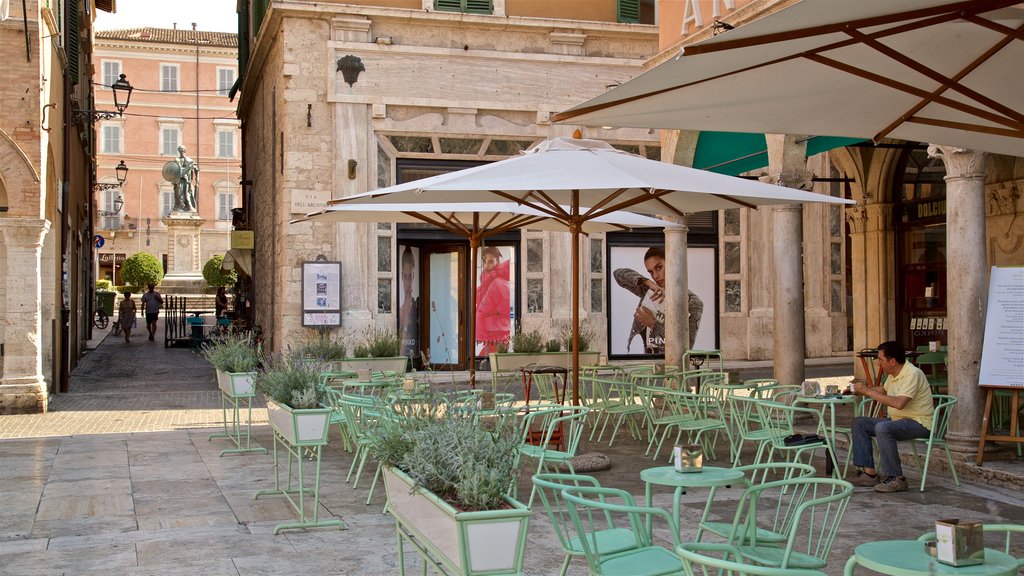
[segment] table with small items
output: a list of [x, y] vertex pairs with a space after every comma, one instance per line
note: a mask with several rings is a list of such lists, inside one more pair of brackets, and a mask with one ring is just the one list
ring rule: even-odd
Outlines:
[[[742, 470], [727, 468], [705, 466], [698, 472], [677, 472], [674, 466], [662, 466], [642, 470], [640, 474], [641, 478], [645, 483], [645, 506], [652, 507], [652, 485], [658, 485], [675, 487], [673, 499], [672, 517], [678, 528], [681, 495], [689, 488], [711, 488], [700, 522], [699, 526], [707, 520], [718, 487], [742, 484], [744, 480], [744, 474]], [[699, 542], [703, 529], [699, 527], [695, 540]], [[648, 516], [647, 525], [647, 532], [651, 532], [651, 521]]]
[[854, 555], [848, 559], [844, 571], [844, 576], [853, 576], [854, 570], [858, 565], [876, 572], [893, 576], [931, 576], [944, 574], [962, 576], [1015, 576], [1018, 572], [1018, 563], [1017, 559], [1003, 552], [991, 549], [985, 549], [985, 563], [976, 565], [957, 567], [941, 563], [927, 552], [923, 541], [913, 540], [890, 540], [865, 543], [856, 547]]

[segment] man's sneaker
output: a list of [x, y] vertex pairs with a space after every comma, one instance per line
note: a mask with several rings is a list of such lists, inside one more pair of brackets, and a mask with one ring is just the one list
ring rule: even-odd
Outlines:
[[856, 470], [858, 471], [847, 479], [852, 485], [862, 487], [874, 487], [879, 483], [880, 479], [878, 475], [873, 476], [869, 475], [862, 470]]
[[908, 490], [908, 484], [905, 477], [900, 477], [890, 476], [873, 487], [876, 492], [887, 493], [900, 492]]

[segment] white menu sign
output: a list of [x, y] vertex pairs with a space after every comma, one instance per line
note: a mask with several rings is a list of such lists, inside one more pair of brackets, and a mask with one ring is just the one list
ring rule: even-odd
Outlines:
[[1024, 387], [1024, 268], [1007, 268], [993, 267], [991, 272], [984, 340], [979, 381], [980, 386]]

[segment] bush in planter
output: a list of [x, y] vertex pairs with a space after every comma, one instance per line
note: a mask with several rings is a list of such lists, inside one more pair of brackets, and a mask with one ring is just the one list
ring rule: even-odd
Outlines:
[[493, 510], [502, 508], [505, 503], [504, 497], [518, 476], [516, 453], [521, 442], [513, 423], [508, 420], [489, 429], [481, 425], [463, 409], [443, 405], [439, 410], [427, 410], [428, 415], [397, 421], [390, 420], [382, 422], [371, 436], [369, 450], [381, 463], [400, 469], [422, 486], [462, 511]]
[[263, 370], [257, 374], [254, 384], [257, 391], [277, 403], [297, 409], [319, 408], [326, 395], [324, 386], [321, 382], [319, 367], [313, 366], [292, 354], [274, 358], [265, 363]]
[[96, 281], [96, 290], [109, 291], [113, 291], [113, 285], [111, 281], [106, 279], [101, 279]]
[[561, 348], [561, 343], [555, 339], [551, 339], [546, 342], [545, 347], [545, 352], [559, 352]]
[[330, 362], [336, 360], [340, 360], [347, 357], [347, 346], [345, 342], [342, 338], [334, 338], [326, 333], [316, 331], [315, 335], [301, 342], [296, 346], [292, 350], [293, 355], [303, 358], [316, 359], [326, 362]]
[[396, 357], [400, 355], [400, 349], [401, 343], [396, 330], [392, 329], [370, 327], [364, 333], [362, 339], [355, 347], [353, 351], [353, 357], [358, 358], [379, 358]]
[[[589, 325], [580, 325], [578, 332], [579, 351], [589, 351], [592, 343], [595, 338], [595, 334]], [[571, 323], [561, 323], [559, 326], [559, 339], [564, 350], [572, 352], [572, 328]]]
[[518, 331], [513, 334], [511, 344], [512, 352], [519, 353], [538, 353], [544, 351], [544, 344], [545, 340], [539, 331], [533, 330], [534, 331], [524, 332]]
[[230, 333], [222, 338], [212, 341], [203, 348], [202, 355], [219, 371], [229, 373], [246, 373], [256, 371], [260, 361], [255, 344], [249, 336], [238, 335]]

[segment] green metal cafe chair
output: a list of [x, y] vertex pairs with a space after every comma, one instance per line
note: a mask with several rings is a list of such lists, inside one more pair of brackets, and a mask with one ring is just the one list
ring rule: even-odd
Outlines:
[[[921, 479], [919, 491], [924, 492], [930, 460], [933, 448], [940, 448], [945, 451], [947, 464], [956, 485], [960, 486], [960, 482], [949, 450], [945, 439], [951, 413], [957, 402], [957, 397], [946, 395], [933, 395], [933, 399], [936, 403], [933, 414], [932, 425], [928, 438], [914, 438], [909, 441], [914, 454], [914, 460], [921, 473]], [[924, 461], [922, 465], [918, 450], [918, 445], [924, 445]]]
[[720, 576], [724, 574], [728, 576], [825, 576], [824, 572], [812, 569], [778, 568], [757, 565], [745, 562], [737, 547], [726, 544], [706, 543], [685, 543], [676, 547], [675, 551], [684, 562], [685, 575], [690, 576]]

